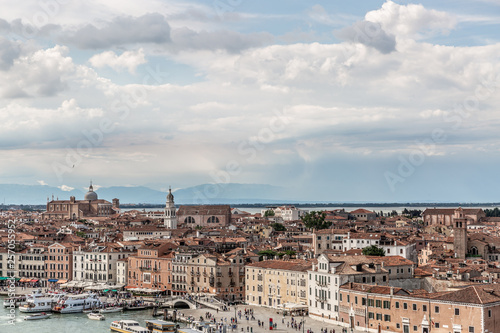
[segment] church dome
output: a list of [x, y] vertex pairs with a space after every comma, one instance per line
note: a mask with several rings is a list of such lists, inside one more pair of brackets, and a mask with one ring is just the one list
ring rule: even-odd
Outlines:
[[84, 199], [85, 200], [89, 200], [91, 201], [98, 200], [97, 192], [96, 194], [95, 191], [94, 193], [92, 183], [89, 187], [89, 191], [85, 194]]

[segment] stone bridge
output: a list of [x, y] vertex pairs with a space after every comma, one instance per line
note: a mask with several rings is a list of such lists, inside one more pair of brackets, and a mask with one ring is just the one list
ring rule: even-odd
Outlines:
[[197, 306], [194, 302], [181, 297], [176, 297], [174, 298], [168, 298], [164, 300], [161, 304], [162, 307], [183, 308], [189, 307], [191, 309], [195, 309], [198, 307]]

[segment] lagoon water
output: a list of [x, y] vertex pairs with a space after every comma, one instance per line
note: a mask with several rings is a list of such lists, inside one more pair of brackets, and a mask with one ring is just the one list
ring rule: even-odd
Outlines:
[[22, 320], [29, 314], [21, 313], [17, 308], [15, 313], [16, 317], [13, 325], [9, 323], [9, 309], [3, 307], [3, 301], [6, 297], [0, 297], [0, 333], [97, 333], [110, 332], [109, 327], [112, 321], [126, 319], [134, 320], [138, 321], [141, 326], [145, 326], [144, 319], [154, 319], [151, 315], [152, 309], [147, 310], [112, 313], [105, 314], [106, 320], [102, 321], [91, 320], [87, 318], [87, 315], [82, 313], [76, 314], [60, 314], [54, 313], [49, 319], [45, 319], [28, 321]]

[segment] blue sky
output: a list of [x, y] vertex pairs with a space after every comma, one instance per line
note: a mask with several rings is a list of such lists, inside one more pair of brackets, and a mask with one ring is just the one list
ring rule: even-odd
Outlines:
[[500, 160], [498, 137], [500, 105], [500, 0], [467, 1], [316, 1], [242, 1], [94, 0], [74, 3], [64, 0], [8, 1], [0, 5], [0, 183], [47, 184], [65, 189], [86, 187], [91, 177], [97, 186], [144, 185], [163, 190], [214, 182], [268, 184], [286, 187], [295, 200], [407, 202], [412, 201], [499, 201], [497, 167]]

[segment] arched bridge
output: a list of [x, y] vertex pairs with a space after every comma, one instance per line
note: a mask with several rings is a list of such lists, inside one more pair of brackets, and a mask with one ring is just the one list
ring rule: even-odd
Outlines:
[[182, 308], [190, 307], [188, 308], [190, 309], [196, 309], [197, 307], [195, 303], [189, 300], [185, 299], [181, 297], [178, 297], [174, 298], [166, 299], [162, 304], [163, 307]]

